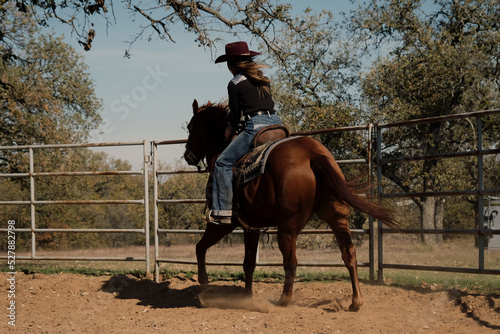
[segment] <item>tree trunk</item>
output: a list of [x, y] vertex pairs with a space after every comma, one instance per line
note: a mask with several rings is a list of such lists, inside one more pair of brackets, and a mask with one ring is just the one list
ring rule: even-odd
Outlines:
[[[432, 197], [427, 197], [422, 200], [421, 227], [423, 229], [434, 229], [435, 227], [436, 198]], [[435, 245], [436, 239], [433, 234], [427, 234], [423, 233], [421, 237], [422, 242], [427, 245]]]
[[[444, 207], [445, 199], [443, 198], [436, 198], [435, 212], [434, 221], [434, 228], [437, 229], [443, 229], [444, 227]], [[442, 244], [443, 240], [443, 234], [436, 234], [435, 237], [435, 241], [438, 245]]]
[[[422, 204], [422, 208], [421, 223], [422, 229], [435, 229], [436, 210], [436, 206], [438, 199], [435, 197], [429, 196], [431, 197], [424, 197], [421, 202]], [[423, 166], [423, 192], [431, 192], [435, 191], [436, 181], [436, 170], [437, 160], [425, 160]], [[434, 140], [434, 143], [430, 142], [426, 142], [426, 154], [433, 154], [436, 146], [436, 141], [439, 135], [439, 131], [440, 125], [434, 122], [431, 126], [432, 139]], [[422, 234], [422, 242], [427, 245], [432, 246], [436, 244], [436, 235], [432, 234]]]

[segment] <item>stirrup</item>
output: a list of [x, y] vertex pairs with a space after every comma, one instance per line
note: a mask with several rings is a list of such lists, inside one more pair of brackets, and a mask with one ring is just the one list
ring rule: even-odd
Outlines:
[[232, 223], [232, 217], [220, 217], [220, 219], [212, 216], [212, 210], [209, 210], [207, 214], [206, 219], [207, 223], [210, 223], [220, 225], [231, 225]]

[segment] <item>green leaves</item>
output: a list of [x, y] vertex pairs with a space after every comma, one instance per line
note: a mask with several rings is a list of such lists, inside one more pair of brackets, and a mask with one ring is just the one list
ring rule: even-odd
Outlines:
[[[436, 0], [431, 4], [423, 2], [406, 0], [383, 1], [373, 0], [356, 14], [350, 31], [360, 42], [384, 53], [373, 64], [362, 81], [363, 99], [370, 113], [372, 121], [384, 123], [482, 110], [500, 107], [500, 89], [498, 77], [500, 58], [500, 38], [498, 20], [500, 13], [497, 0], [455, 1]], [[396, 128], [384, 132], [385, 157], [392, 156], [433, 155], [443, 153], [473, 150], [477, 146], [475, 121], [462, 120]], [[466, 158], [428, 160], [418, 164], [410, 163], [386, 165], [383, 174], [405, 191], [439, 191], [473, 189], [477, 187], [476, 159]], [[428, 198], [414, 199], [420, 206], [422, 217], [421, 226], [429, 228], [443, 226], [438, 220], [434, 202]], [[495, 121], [486, 117], [483, 121], [484, 148], [496, 146], [500, 138]]]
[[[5, 32], [4, 39], [10, 38], [17, 43], [10, 44], [12, 57], [5, 57], [0, 60], [0, 132], [0, 146], [84, 142], [92, 130], [97, 129], [101, 121], [99, 113], [101, 102], [95, 94], [93, 84], [87, 72], [86, 65], [74, 49], [64, 43], [61, 38], [50, 35], [38, 35], [34, 29], [35, 24], [32, 17], [16, 11], [5, 6], [4, 19], [0, 24], [0, 31]], [[0, 168], [16, 170], [18, 161], [13, 157], [17, 152], [9, 151], [0, 155]], [[5, 51], [6, 43], [0, 43], [0, 51]]]

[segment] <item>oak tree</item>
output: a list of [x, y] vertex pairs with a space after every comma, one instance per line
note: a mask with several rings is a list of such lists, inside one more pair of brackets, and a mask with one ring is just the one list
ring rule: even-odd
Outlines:
[[[497, 108], [500, 104], [499, 99], [500, 41], [499, 26], [500, 8], [495, 0], [460, 0], [447, 1], [443, 0], [427, 1], [401, 0], [387, 1], [371, 0], [351, 20], [351, 32], [367, 50], [384, 50], [384, 54], [377, 59], [363, 80], [363, 94], [372, 119], [377, 122], [389, 122]], [[467, 121], [459, 122], [438, 122], [420, 126], [405, 127], [385, 132], [384, 137], [386, 157], [395, 156], [430, 155], [474, 149], [474, 128]], [[404, 191], [430, 192], [449, 189], [455, 179], [446, 177], [446, 165], [435, 159], [425, 161], [420, 164], [392, 165], [384, 166], [384, 175]], [[443, 198], [431, 197], [412, 198], [421, 211], [421, 228], [443, 228]], [[489, 141], [484, 143], [485, 148], [498, 142], [499, 122], [491, 120], [484, 123], [483, 131], [490, 134]], [[475, 169], [475, 163], [469, 159], [459, 159], [462, 169]], [[423, 241], [433, 242], [433, 237], [424, 234]], [[475, 186], [477, 180], [471, 179], [468, 185]]]

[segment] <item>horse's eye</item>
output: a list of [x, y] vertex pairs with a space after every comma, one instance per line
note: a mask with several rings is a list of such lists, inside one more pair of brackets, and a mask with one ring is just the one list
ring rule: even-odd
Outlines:
[[189, 132], [191, 132], [193, 128], [193, 124], [191, 123], [189, 123], [187, 127]]

